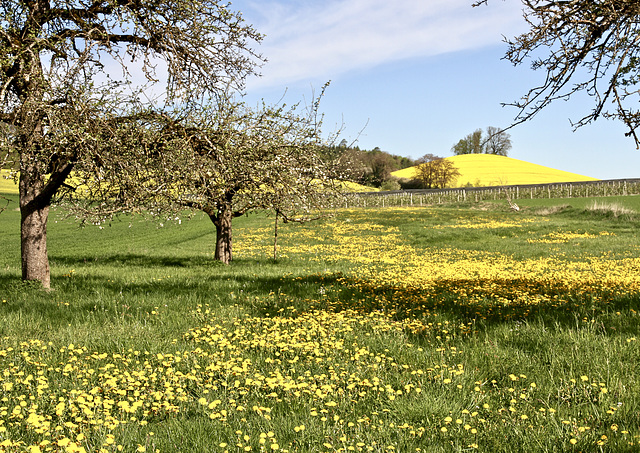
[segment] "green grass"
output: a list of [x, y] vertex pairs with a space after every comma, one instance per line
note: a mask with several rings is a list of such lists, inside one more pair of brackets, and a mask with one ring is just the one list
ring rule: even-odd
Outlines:
[[[228, 267], [213, 261], [214, 227], [208, 219], [197, 214], [192, 220], [151, 222], [129, 217], [102, 227], [82, 227], [54, 212], [48, 228], [53, 292], [20, 281], [19, 218], [14, 198], [0, 218], [0, 362], [3, 373], [0, 380], [0, 446], [7, 451], [47, 450], [124, 451], [277, 451], [443, 451], [637, 451], [640, 440], [639, 288], [640, 264], [636, 219], [591, 213], [573, 200], [556, 200], [571, 207], [549, 215], [535, 214], [539, 200], [523, 201], [524, 212], [508, 212], [499, 202], [485, 210], [453, 207], [338, 211], [335, 218], [302, 225], [283, 225], [280, 231], [280, 259], [270, 260], [273, 219], [258, 214], [234, 220], [235, 260]], [[639, 213], [636, 196], [616, 200]]]

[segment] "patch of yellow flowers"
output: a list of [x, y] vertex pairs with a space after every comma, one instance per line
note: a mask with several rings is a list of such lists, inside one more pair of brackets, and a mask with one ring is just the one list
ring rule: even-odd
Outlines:
[[[234, 318], [218, 319], [208, 305], [200, 305], [192, 317], [198, 324], [186, 332], [172, 351], [125, 350], [109, 354], [73, 344], [61, 346], [30, 339], [14, 344], [8, 337], [0, 341], [0, 451], [57, 452], [81, 452], [156, 451], [152, 427], [164, 420], [190, 416], [215, 425], [223, 437], [210, 445], [211, 451], [297, 451], [312, 447], [322, 451], [419, 451], [434, 440], [454, 443], [463, 449], [479, 449], [484, 439], [500, 430], [541, 432], [566, 440], [567, 449], [583, 441], [588, 449], [605, 446], [610, 436], [627, 436], [630, 445], [638, 445], [637, 428], [614, 422], [603, 425], [602, 420], [615, 420], [616, 412], [626, 404], [624, 388], [582, 375], [562, 379], [556, 399], [535, 380], [513, 370], [486, 377], [467, 367], [458, 340], [473, 334], [473, 325], [439, 319], [439, 309], [454, 302], [477, 318], [511, 320], [539, 309], [570, 307], [576, 294], [591, 294], [603, 304], [613, 292], [639, 293], [640, 262], [639, 258], [605, 259], [591, 256], [576, 262], [560, 256], [519, 261], [503, 254], [445, 249], [416, 250], [404, 240], [396, 227], [335, 222], [327, 225], [321, 238], [302, 228], [296, 232], [309, 247], [287, 246], [285, 254], [306, 256], [311, 260], [345, 260], [356, 264], [354, 270], [340, 279], [341, 287], [334, 287], [308, 303], [313, 309], [298, 313], [295, 297], [280, 293], [253, 302], [274, 309], [277, 315], [257, 317], [244, 314], [240, 305]], [[263, 252], [270, 230], [242, 234], [241, 253], [246, 256]], [[586, 401], [593, 410], [592, 424], [572, 417], [568, 406]], [[128, 444], [121, 439], [130, 430], [145, 430], [138, 444]], [[563, 233], [546, 239], [592, 239], [594, 235]], [[344, 295], [353, 289], [368, 297], [358, 301]], [[637, 349], [636, 337], [630, 337], [622, 347]], [[408, 408], [419, 408], [419, 417]]]

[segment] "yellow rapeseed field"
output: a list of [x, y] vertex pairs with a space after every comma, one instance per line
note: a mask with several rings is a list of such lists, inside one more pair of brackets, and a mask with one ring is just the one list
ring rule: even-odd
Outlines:
[[[597, 180], [594, 178], [559, 170], [503, 156], [482, 154], [469, 154], [449, 157], [445, 158], [453, 164], [462, 175], [455, 182], [454, 187], [460, 187], [469, 184], [476, 186], [535, 184], [563, 182], [576, 182]], [[394, 176], [400, 178], [411, 178], [415, 176], [415, 166], [391, 173]]]
[[18, 194], [18, 187], [12, 178], [9, 178], [9, 170], [0, 170], [0, 194], [4, 193], [7, 194]]

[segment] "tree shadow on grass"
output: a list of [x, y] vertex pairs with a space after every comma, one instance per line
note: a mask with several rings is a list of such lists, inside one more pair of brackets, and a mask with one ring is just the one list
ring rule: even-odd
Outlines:
[[[65, 306], [61, 321], [95, 310], [97, 302], [114, 309], [111, 300], [129, 306], [134, 305], [148, 311], [160, 303], [172, 306], [174, 310], [193, 310], [199, 303], [214, 306], [242, 306], [246, 312], [258, 316], [279, 316], [283, 308], [294, 305], [297, 313], [314, 309], [338, 311], [350, 309], [363, 313], [382, 311], [389, 313], [397, 320], [434, 318], [464, 324], [473, 323], [474, 328], [538, 321], [551, 326], [575, 328], [577, 320], [633, 310], [640, 312], [640, 295], [635, 293], [623, 294], [618, 291], [594, 292], [573, 289], [559, 281], [554, 283], [532, 280], [445, 280], [437, 282], [429, 289], [383, 285], [344, 276], [340, 272], [311, 274], [290, 272], [294, 267], [291, 262], [275, 262], [271, 260], [240, 259], [227, 266], [208, 256], [171, 255], [111, 254], [85, 262], [83, 257], [53, 256], [52, 261], [58, 269], [52, 281], [55, 291], [43, 292], [37, 285], [21, 282], [19, 276], [0, 272], [0, 299], [7, 299], [10, 305], [5, 310], [20, 310], [55, 317], [60, 305], [73, 300], [73, 308]], [[630, 323], [620, 322], [613, 325], [617, 333], [637, 334]], [[60, 272], [61, 267], [82, 269], [77, 274]]]
[[52, 256], [52, 291], [45, 291], [37, 282], [23, 282], [18, 274], [0, 273], [0, 300], [8, 300], [0, 308], [0, 313], [16, 313], [41, 320], [46, 319], [55, 326], [65, 325], [99, 312], [103, 320], [127, 312], [126, 316], [149, 313], [160, 304], [185, 315], [201, 304], [208, 304], [212, 307], [240, 305], [244, 307], [246, 312], [257, 316], [276, 315], [280, 307], [272, 295], [305, 300], [319, 296], [321, 285], [336, 284], [338, 276], [291, 274], [292, 266], [268, 260], [239, 259], [227, 266], [208, 257], [186, 256], [155, 256], [132, 254], [112, 254], [88, 261], [68, 256]]
[[207, 256], [180, 256], [129, 254], [113, 254], [109, 255], [100, 255], [92, 257], [84, 257], [57, 255], [50, 256], [50, 262], [52, 266], [64, 266], [69, 267], [99, 265], [106, 265], [118, 267], [137, 267], [148, 268], [171, 267], [194, 267], [222, 265], [222, 263], [216, 261], [212, 258]]

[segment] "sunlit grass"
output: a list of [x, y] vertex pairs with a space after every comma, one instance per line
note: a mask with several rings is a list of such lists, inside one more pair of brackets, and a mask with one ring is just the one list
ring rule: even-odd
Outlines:
[[54, 292], [45, 293], [19, 281], [19, 239], [15, 234], [16, 211], [5, 211], [0, 217], [0, 240], [12, 246], [0, 250], [0, 369], [0, 447], [7, 451], [232, 451], [365, 451], [388, 452], [439, 451], [637, 451], [640, 440], [639, 290], [640, 254], [633, 223], [622, 218], [426, 208], [340, 211], [337, 217], [309, 224], [281, 226], [279, 261], [272, 261], [272, 219], [258, 216], [238, 219], [234, 229], [236, 261], [227, 267], [212, 262], [213, 226], [206, 218], [162, 226], [130, 219], [102, 229], [81, 229], [55, 216], [49, 230]]
[[587, 207], [587, 210], [599, 213], [605, 215], [611, 215], [616, 218], [622, 216], [631, 216], [637, 213], [636, 212], [621, 205], [617, 203], [604, 203], [595, 201]]

